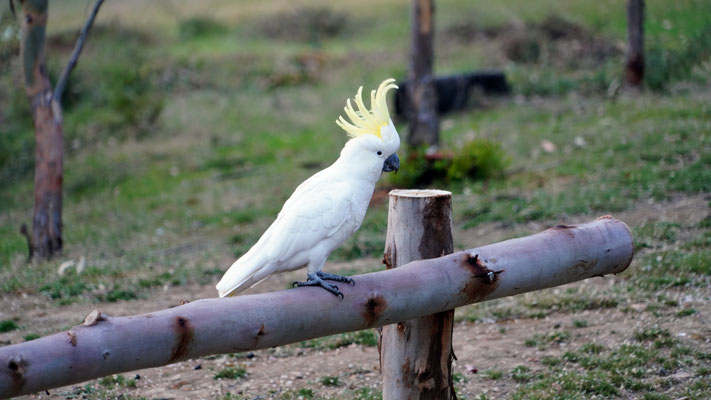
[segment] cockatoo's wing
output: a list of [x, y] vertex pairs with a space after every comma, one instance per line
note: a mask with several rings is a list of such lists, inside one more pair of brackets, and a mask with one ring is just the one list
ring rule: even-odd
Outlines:
[[343, 182], [337, 183], [315, 180], [299, 187], [284, 206], [274, 224], [274, 231], [269, 237], [273, 245], [268, 248], [269, 257], [276, 262], [284, 262], [304, 251], [312, 249], [325, 240], [331, 237], [353, 218], [351, 193], [353, 188]]
[[[332, 237], [347, 225], [350, 230], [349, 235], [356, 229], [358, 224], [348, 223], [354, 221], [351, 196], [352, 188], [346, 181], [334, 182], [327, 179], [321, 179], [318, 174], [300, 185], [284, 205], [276, 220], [253, 247], [241, 258], [232, 265], [218, 285], [220, 296], [235, 294], [260, 282], [273, 273], [295, 269], [308, 263], [311, 259], [303, 253], [315, 248], [324, 241]], [[323, 254], [324, 259], [329, 254]]]

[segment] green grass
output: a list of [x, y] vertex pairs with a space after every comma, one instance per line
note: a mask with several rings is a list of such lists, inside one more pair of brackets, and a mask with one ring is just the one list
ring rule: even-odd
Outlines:
[[526, 339], [524, 343], [526, 347], [536, 347], [543, 348], [550, 344], [559, 344], [566, 343], [570, 337], [570, 333], [566, 331], [554, 331], [547, 334], [535, 334], [533, 337]]
[[598, 396], [607, 398], [615, 396], [653, 398], [666, 391], [673, 385], [673, 378], [666, 377], [681, 369], [696, 369], [695, 377], [686, 385], [677, 388], [674, 393], [682, 394], [691, 398], [703, 398], [710, 393], [704, 377], [708, 375], [708, 368], [693, 357], [693, 351], [675, 342], [661, 347], [656, 345], [658, 340], [668, 338], [669, 332], [663, 329], [651, 328], [635, 332], [633, 337], [638, 344], [621, 344], [611, 349], [595, 343], [587, 343], [558, 357], [548, 356], [541, 362], [548, 368], [536, 371], [524, 366], [515, 367], [510, 378], [517, 382], [522, 383], [511, 397], [518, 399], [529, 398], [588, 398]]
[[0, 333], [5, 332], [9, 332], [15, 330], [19, 328], [17, 324], [14, 320], [3, 320], [1, 321], [0, 322]]
[[109, 388], [116, 386], [119, 386], [127, 388], [137, 388], [137, 379], [133, 378], [128, 379], [121, 375], [111, 375], [100, 379], [98, 381], [100, 385]]
[[489, 379], [493, 380], [497, 380], [501, 379], [504, 375], [504, 372], [500, 370], [494, 369], [490, 369], [483, 372]]
[[341, 384], [340, 380], [338, 376], [330, 376], [326, 375], [328, 376], [323, 376], [320, 380], [321, 384], [325, 386], [340, 386]]
[[29, 341], [37, 339], [41, 337], [39, 334], [31, 333], [30, 334], [24, 335], [23, 338], [24, 341]]
[[218, 379], [242, 379], [247, 376], [247, 372], [245, 368], [241, 367], [225, 367], [217, 372], [213, 375], [213, 379], [217, 380]]
[[588, 324], [587, 320], [573, 320], [573, 327], [578, 328], [584, 328], [588, 326]]
[[677, 317], [684, 317], [693, 315], [697, 313], [697, 310], [693, 308], [685, 308], [685, 309], [678, 311], [676, 314]]
[[[404, 4], [385, 3], [377, 16], [352, 4], [328, 17], [347, 20], [350, 29], [319, 41], [278, 39], [265, 34], [261, 25], [277, 14], [261, 9], [245, 9], [242, 23], [198, 15], [185, 19], [156, 21], [162, 30], [149, 33], [123, 21], [97, 28], [75, 74], [65, 103], [65, 258], [85, 257], [99, 269], [94, 277], [64, 281], [42, 266], [24, 270], [25, 241], [17, 232], [21, 222], [27, 223], [31, 193], [31, 128], [25, 96], [6, 97], [0, 169], [10, 178], [0, 191], [3, 208], [0, 229], [0, 292], [44, 292], [61, 303], [96, 298], [111, 300], [138, 298], [173, 269], [185, 270], [169, 280], [172, 285], [213, 280], [220, 255], [242, 255], [266, 228], [297, 183], [333, 160], [345, 139], [332, 122], [357, 84], [373, 85], [386, 76], [403, 77], [405, 51], [394, 44], [408, 33], [408, 21], [399, 17]], [[503, 177], [482, 173], [488, 180], [463, 172], [482, 169], [467, 158], [447, 171], [455, 194], [455, 223], [468, 228], [490, 221], [506, 224], [621, 211], [647, 199], [664, 200], [678, 193], [709, 193], [709, 101], [691, 92], [672, 95], [651, 94], [608, 101], [607, 94], [594, 89], [586, 99], [564, 96], [598, 78], [605, 89], [619, 75], [612, 66], [619, 65], [621, 55], [577, 68], [545, 61], [513, 63], [470, 54], [482, 43], [449, 41], [436, 65], [441, 72], [488, 66], [506, 68], [515, 92], [527, 95], [560, 94], [536, 103], [503, 101], [486, 111], [449, 116], [442, 133], [444, 149], [465, 149], [467, 143], [489, 143], [475, 146], [473, 153], [492, 147], [497, 170], [512, 160]], [[533, 7], [511, 0], [491, 8], [458, 0], [438, 9], [441, 38], [454, 26], [473, 19], [476, 26], [501, 26], [514, 12], [532, 27], [545, 27], [544, 5]], [[386, 205], [373, 206], [359, 231], [332, 256], [335, 261], [371, 256], [379, 257], [383, 247]], [[624, 38], [624, 13], [586, 6], [579, 2], [556, 8], [560, 17], [605, 38]], [[649, 11], [650, 24], [659, 28], [661, 15], [671, 19], [675, 33], [691, 36], [702, 27], [689, 9], [655, 2]], [[50, 27], [49, 36], [68, 46], [49, 49], [50, 70], [57, 72], [73, 38]], [[191, 252], [163, 255], [174, 247], [191, 246], [190, 237], [218, 246], [215, 252]], [[680, 228], [670, 221], [670, 225], [642, 228], [671, 240]], [[343, 63], [351, 54], [380, 56], [375, 64]], [[687, 276], [647, 283], [652, 286], [686, 284]], [[18, 93], [10, 75], [0, 81], [0, 91]], [[669, 32], [654, 28], [653, 33], [678, 50]], [[554, 154], [541, 151], [539, 145], [544, 138], [558, 147]], [[306, 74], [308, 79], [273, 86], [294, 74]], [[534, 88], [547, 78], [554, 87], [568, 80], [562, 89]], [[312, 16], [307, 8], [296, 7], [304, 12], [289, 24]], [[584, 139], [585, 147], [573, 145], [575, 136]], [[109, 294], [97, 289], [111, 280]], [[542, 309], [527, 314], [544, 318]], [[687, 26], [676, 22], [690, 19], [696, 22]], [[132, 294], [124, 290], [136, 286], [140, 289]]]
[[[146, 299], [165, 285], [214, 284], [226, 267], [225, 260], [243, 255], [267, 228], [297, 184], [335, 160], [346, 138], [333, 122], [361, 83], [368, 89], [386, 77], [404, 78], [407, 68], [408, 2], [367, 0], [323, 9], [327, 20], [344, 20], [343, 29], [329, 33], [328, 22], [312, 33], [313, 1], [297, 1], [290, 16], [272, 4], [222, 4], [221, 13], [206, 14], [190, 2], [179, 18], [153, 4], [128, 17], [121, 8], [104, 7], [65, 96], [64, 252], [57, 260], [28, 264], [25, 239], [18, 233], [21, 223], [32, 224], [33, 129], [12, 41], [0, 43], [0, 77], [0, 287], [0, 294], [42, 296], [54, 305]], [[616, 50], [602, 57], [586, 42], [580, 55], [567, 40], [549, 39], [544, 32], [555, 16], [585, 31], [602, 49], [626, 39], [624, 7], [615, 1], [508, 0], [492, 3], [455, 0], [437, 6], [435, 69], [439, 75], [483, 68], [504, 70], [513, 90], [512, 97], [476, 99], [481, 108], [442, 117], [441, 151], [460, 155], [454, 165], [441, 165], [444, 177], [427, 185], [452, 190], [455, 228], [476, 230], [487, 224], [505, 228], [588, 219], [687, 197], [708, 196], [711, 191], [711, 111], [707, 1], [647, 1], [648, 80], [645, 92], [632, 95], [620, 89], [624, 54]], [[636, 253], [632, 266], [609, 287], [557, 289], [465, 307], [457, 311], [456, 319], [470, 322], [534, 318], [544, 321], [552, 315], [614, 310], [681, 322], [703, 320], [702, 308], [682, 300], [689, 291], [707, 296], [711, 275], [711, 208], [706, 207], [697, 225], [651, 214], [632, 227]], [[653, 392], [666, 390], [669, 380], [642, 370], [641, 360], [669, 370], [708, 371], [708, 352], [687, 353], [668, 327], [642, 326], [621, 346], [586, 345], [540, 361], [549, 371], [534, 363], [484, 373], [492, 380], [513, 380], [518, 386], [514, 398], [654, 397]], [[50, 9], [48, 70], [55, 80], [69, 53], [86, 4], [75, 0]], [[331, 256], [331, 262], [382, 256], [387, 224], [387, 201], [372, 205], [359, 231]], [[576, 315], [559, 330], [531, 333], [521, 345], [554, 351], [599, 325], [593, 317]], [[348, 345], [376, 346], [377, 334], [368, 330], [306, 341], [292, 346], [326, 352]], [[707, 372], [700, 374], [669, 397], [703, 398], [711, 390]], [[476, 30], [497, 29], [503, 33], [482, 41], [452, 34], [461, 26]], [[56, 272], [61, 261], [86, 259], [84, 271]], [[107, 393], [104, 387], [87, 387], [72, 395], [99, 398]], [[2, 2], [0, 32], [13, 23]], [[528, 30], [517, 36], [505, 29], [513, 20]], [[5, 320], [27, 340], [35, 337], [12, 320]], [[276, 19], [297, 34], [270, 31]], [[352, 398], [378, 398], [379, 392], [348, 392]], [[412, 183], [404, 164], [399, 183], [408, 186]], [[397, 123], [403, 139], [408, 127]], [[399, 182], [387, 178], [380, 188]], [[609, 372], [616, 368], [627, 368], [621, 375]]]

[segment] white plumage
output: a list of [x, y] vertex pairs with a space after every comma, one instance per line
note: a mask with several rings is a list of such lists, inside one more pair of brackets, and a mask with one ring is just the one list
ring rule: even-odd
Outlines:
[[317, 173], [299, 185], [284, 205], [277, 218], [253, 247], [230, 267], [216, 287], [221, 297], [236, 294], [259, 283], [274, 273], [294, 270], [306, 266], [308, 282], [299, 282], [300, 286], [311, 285], [323, 287], [333, 293], [342, 296], [335, 285], [324, 282], [323, 278], [351, 283], [349, 278], [320, 273], [327, 257], [358, 229], [364, 217], [376, 183], [383, 171], [398, 170], [399, 161], [395, 153], [401, 141], [389, 116], [385, 96], [388, 90], [396, 87], [390, 79], [383, 82], [377, 90], [371, 93], [371, 110], [366, 109], [361, 98], [361, 88], [357, 93], [355, 100], [360, 110], [355, 111], [348, 100], [345, 110], [353, 124], [348, 123], [341, 117], [337, 122], [351, 137], [342, 150], [338, 159], [329, 167]]

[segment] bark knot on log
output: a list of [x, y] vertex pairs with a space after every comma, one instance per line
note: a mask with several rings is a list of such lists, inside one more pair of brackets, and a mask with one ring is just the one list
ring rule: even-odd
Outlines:
[[558, 230], [571, 229], [577, 227], [574, 225], [570, 225], [561, 224], [557, 225], [550, 229]]
[[9, 358], [7, 365], [7, 372], [10, 376], [12, 381], [12, 391], [16, 394], [20, 392], [26, 380], [25, 377], [25, 371], [28, 364], [23, 358], [20, 354], [15, 354]]
[[386, 267], [386, 269], [392, 269], [393, 267], [393, 260], [396, 256], [396, 250], [394, 244], [392, 248], [389, 252], [384, 253], [383, 259], [382, 262]]
[[364, 320], [367, 328], [374, 326], [383, 313], [387, 307], [387, 302], [381, 294], [369, 296], [364, 304], [362, 314]]
[[189, 347], [194, 337], [194, 330], [190, 323], [190, 321], [184, 317], [178, 316], [175, 320], [174, 326], [177, 336], [177, 342], [171, 353], [169, 360], [171, 363], [182, 359], [188, 353]]
[[468, 264], [472, 266], [472, 270], [473, 276], [482, 280], [488, 284], [495, 282], [498, 278], [499, 274], [504, 272], [504, 270], [500, 270], [496, 271], [490, 270], [479, 258], [478, 254], [473, 255], [469, 252], [467, 259]]
[[68, 338], [68, 342], [73, 346], [75, 347], [77, 344], [77, 337], [75, 332], [71, 330], [67, 331]]
[[255, 342], [253, 347], [257, 347], [259, 343], [260, 340], [265, 336], [267, 332], [266, 332], [264, 323], [261, 323], [261, 324], [257, 332], [256, 333], [254, 338]]
[[481, 299], [485, 297], [496, 289], [498, 285], [498, 275], [504, 272], [504, 270], [499, 270], [495, 271], [488, 268], [485, 263], [490, 260], [482, 260], [478, 254], [473, 254], [467, 252], [461, 265], [470, 272], [473, 279], [469, 280], [462, 289], [460, 293], [464, 295], [469, 299], [476, 300]]

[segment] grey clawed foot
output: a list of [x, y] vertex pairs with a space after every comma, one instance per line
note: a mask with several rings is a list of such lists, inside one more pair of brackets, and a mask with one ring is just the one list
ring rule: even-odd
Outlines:
[[318, 274], [307, 274], [308, 279], [304, 282], [297, 281], [292, 283], [292, 286], [300, 287], [305, 286], [319, 286], [323, 288], [333, 294], [340, 297], [342, 300], [345, 296], [340, 292], [338, 286], [325, 282]]
[[351, 285], [351, 286], [355, 286], [355, 282], [352, 278], [344, 276], [334, 274], [324, 273], [320, 271], [315, 274], [319, 277], [319, 278], [327, 280], [333, 280], [335, 281], [347, 283]]

